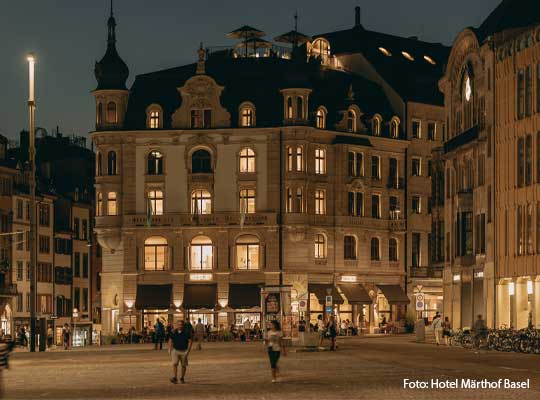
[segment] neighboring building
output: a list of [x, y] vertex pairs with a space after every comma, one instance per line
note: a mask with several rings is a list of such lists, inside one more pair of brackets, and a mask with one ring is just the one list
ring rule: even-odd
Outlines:
[[[441, 146], [445, 131], [444, 108], [436, 86], [449, 51], [444, 46], [367, 31], [361, 25], [358, 9], [354, 29], [319, 36], [291, 54], [277, 48], [240, 58], [232, 51], [200, 51], [198, 63], [137, 76], [131, 89], [125, 88], [129, 70], [116, 51], [115, 18], [109, 17], [107, 51], [96, 67], [96, 131], [91, 134], [96, 148], [96, 230], [103, 253], [101, 299], [103, 332], [112, 333], [136, 324], [140, 328], [160, 318], [171, 321], [179, 317], [199, 318], [217, 325], [241, 324], [246, 318], [260, 322], [260, 285], [278, 283], [281, 272], [285, 284], [293, 285], [292, 304], [296, 320], [303, 314], [311, 321], [324, 312], [325, 295], [331, 294], [337, 316], [376, 331], [382, 318], [402, 321], [411, 294], [420, 286], [417, 270], [429, 273], [428, 242], [432, 227], [430, 162], [432, 149]], [[441, 278], [429, 281], [430, 308], [440, 309]], [[397, 70], [408, 74], [406, 79], [391, 74]], [[300, 307], [301, 300], [307, 301], [306, 310]], [[281, 249], [279, 230], [284, 231]]]
[[449, 136], [444, 146], [445, 173], [446, 179], [444, 215], [446, 238], [444, 285], [444, 310], [451, 318], [455, 327], [471, 326], [478, 313], [484, 315], [490, 328], [505, 325], [521, 328], [527, 326], [529, 315], [536, 326], [540, 321], [540, 169], [540, 138], [538, 132], [540, 105], [540, 67], [538, 63], [540, 52], [540, 3], [523, 0], [504, 0], [478, 28], [467, 28], [460, 33], [454, 42], [445, 75], [439, 84], [444, 94]]

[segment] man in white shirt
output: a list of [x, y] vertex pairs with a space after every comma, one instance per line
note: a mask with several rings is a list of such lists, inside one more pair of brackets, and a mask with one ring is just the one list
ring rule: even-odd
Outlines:
[[245, 332], [246, 338], [246, 340], [249, 340], [251, 332], [251, 323], [249, 319], [250, 318], [246, 318], [244, 322], [243, 327]]
[[198, 350], [202, 350], [202, 342], [204, 338], [205, 328], [204, 324], [202, 324], [201, 319], [202, 318], [199, 318], [197, 324], [196, 324], [194, 329], [195, 333], [195, 340], [197, 343], [197, 348]]

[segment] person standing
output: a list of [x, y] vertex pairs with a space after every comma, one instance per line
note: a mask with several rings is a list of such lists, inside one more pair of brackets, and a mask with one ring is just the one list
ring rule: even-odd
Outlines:
[[183, 320], [178, 320], [177, 327], [172, 333], [168, 342], [168, 352], [171, 357], [173, 368], [173, 376], [169, 381], [174, 384], [178, 383], [178, 364], [181, 363], [181, 376], [180, 381], [183, 385], [185, 382], [185, 376], [188, 364], [188, 357], [192, 347], [192, 338], [190, 330], [187, 329]]
[[326, 330], [331, 340], [331, 345], [330, 349], [331, 351], [335, 351], [337, 347], [336, 344], [336, 340], [338, 332], [338, 330], [335, 319], [334, 315], [330, 315], [330, 317], [327, 325]]
[[286, 349], [283, 340], [283, 336], [279, 322], [275, 320], [272, 320], [270, 329], [266, 333], [265, 344], [267, 348], [270, 363], [272, 374], [272, 382], [275, 383], [277, 382], [277, 375], [279, 371], [278, 363], [281, 355], [286, 356]]
[[443, 331], [443, 325], [442, 320], [439, 313], [437, 312], [432, 322], [432, 326], [434, 333], [437, 347], [440, 344]]
[[154, 327], [155, 337], [155, 343], [154, 350], [158, 350], [158, 343], [159, 345], [159, 350], [162, 350], [164, 337], [165, 335], [165, 329], [163, 324], [158, 318]]
[[243, 324], [244, 332], [245, 330], [246, 340], [250, 340], [249, 339], [251, 335], [251, 323], [249, 319], [250, 318], [246, 318]]
[[326, 335], [326, 331], [325, 326], [322, 315], [318, 315], [317, 320], [317, 331], [319, 335], [319, 347], [322, 347], [323, 341]]
[[202, 342], [204, 338], [205, 331], [205, 327], [202, 323], [200, 318], [198, 318], [198, 321], [194, 329], [195, 333], [194, 337], [197, 344], [197, 348], [198, 350], [202, 350]]
[[443, 338], [445, 339], [445, 343], [447, 346], [451, 346], [452, 334], [452, 327], [448, 317], [445, 317], [445, 319], [443, 323]]
[[475, 347], [479, 348], [481, 343], [481, 340], [487, 338], [487, 327], [485, 322], [481, 314], [479, 314], [476, 321], [475, 321], [473, 329], [474, 333], [474, 343]]
[[66, 323], [63, 328], [62, 331], [63, 343], [65, 351], [66, 350], [68, 350], [70, 346], [70, 329], [68, 324]]

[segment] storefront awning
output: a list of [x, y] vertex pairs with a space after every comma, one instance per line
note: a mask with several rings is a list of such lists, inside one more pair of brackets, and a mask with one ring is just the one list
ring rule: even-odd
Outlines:
[[206, 309], [213, 309], [216, 307], [217, 299], [217, 284], [203, 284], [199, 285], [191, 284], [186, 284], [184, 287], [184, 297], [182, 307], [187, 310]]
[[308, 287], [309, 293], [313, 293], [317, 298], [320, 304], [324, 305], [326, 297], [329, 292], [332, 297], [333, 304], [343, 304], [344, 302], [336, 287], [332, 284], [309, 284]]
[[362, 285], [358, 284], [340, 284], [339, 287], [347, 299], [350, 304], [369, 304], [373, 303], [373, 301], [366, 290]]
[[260, 307], [261, 303], [261, 289], [259, 285], [255, 284], [229, 284], [229, 293], [228, 306], [234, 309], [249, 309], [255, 307]]
[[409, 304], [410, 300], [402, 288], [398, 285], [376, 285], [381, 291], [386, 298], [389, 304]]
[[150, 309], [168, 309], [172, 302], [172, 287], [171, 283], [166, 285], [138, 285], [137, 289], [135, 306], [137, 310]]

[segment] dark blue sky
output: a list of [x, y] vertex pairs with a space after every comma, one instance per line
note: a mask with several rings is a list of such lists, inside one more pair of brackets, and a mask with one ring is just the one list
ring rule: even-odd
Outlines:
[[[347, 28], [354, 23], [354, 6], [362, 6], [362, 23], [366, 28], [404, 36], [418, 35], [422, 40], [439, 41], [449, 45], [462, 27], [479, 25], [500, 0], [231, 0], [115, 0], [115, 15], [118, 23], [117, 34], [119, 52], [130, 68], [130, 85], [135, 75], [191, 62], [196, 59], [196, 48], [202, 40], [206, 46], [233, 44], [223, 36], [228, 32], [244, 24], [249, 24], [267, 32], [269, 39], [292, 28], [295, 9], [299, 14], [299, 30], [307, 34], [312, 34]], [[10, 138], [18, 138], [18, 132], [27, 126], [27, 69], [25, 54], [29, 51], [35, 51], [38, 61], [36, 68], [37, 125], [50, 131], [58, 124], [64, 133], [86, 134], [94, 128], [94, 101], [90, 91], [96, 87], [93, 72], [94, 62], [104, 54], [109, 0], [76, 1], [70, 0], [35, 0], [13, 1], [1, 0], [3, 4], [0, 8], [0, 47], [2, 54], [0, 65], [0, 132]]]

